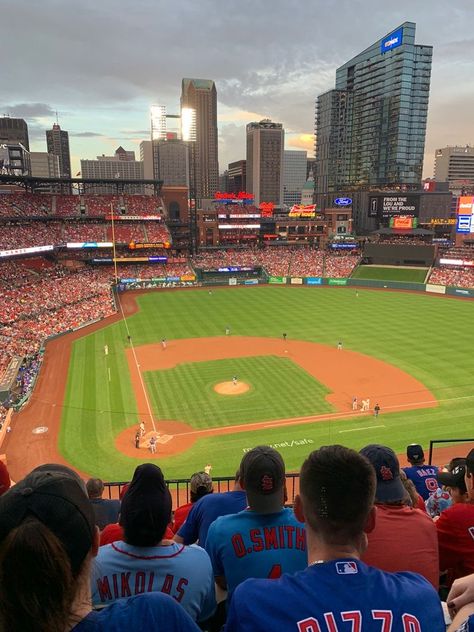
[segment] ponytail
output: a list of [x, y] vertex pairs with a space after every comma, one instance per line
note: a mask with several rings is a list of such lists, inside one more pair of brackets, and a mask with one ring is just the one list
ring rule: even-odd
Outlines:
[[0, 546], [0, 592], [2, 604], [0, 611], [0, 631], [7, 632], [18, 630], [25, 632], [63, 632], [70, 615], [71, 605], [75, 596], [76, 584], [69, 558], [62, 544], [52, 531], [36, 518], [32, 517], [27, 519], [9, 533]]

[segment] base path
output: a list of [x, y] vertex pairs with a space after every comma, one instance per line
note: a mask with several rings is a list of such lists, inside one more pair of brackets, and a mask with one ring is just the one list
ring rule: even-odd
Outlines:
[[[353, 415], [358, 417], [371, 416], [374, 404], [379, 402], [382, 412], [391, 412], [438, 406], [436, 398], [422, 383], [400, 369], [375, 358], [355, 352], [304, 341], [235, 336], [224, 336], [209, 338], [189, 339], [169, 341], [165, 353], [159, 344], [144, 345], [135, 349], [136, 361], [131, 349], [126, 350], [127, 358], [139, 413], [151, 426], [139, 372], [169, 369], [181, 364], [219, 360], [229, 358], [271, 355], [288, 358], [301, 367], [331, 391], [326, 398], [338, 412], [284, 419], [196, 430], [182, 421], [153, 419], [158, 431], [167, 437], [158, 450], [161, 457], [168, 456], [187, 450], [199, 439], [204, 437], [245, 432], [270, 428], [346, 418]], [[129, 456], [137, 456], [132, 447], [136, 426], [122, 431], [116, 439], [116, 448]], [[362, 399], [370, 399], [370, 409], [368, 413], [352, 410], [352, 398], [358, 397], [359, 407]], [[229, 390], [238, 387], [229, 382]], [[288, 392], [291, 397], [291, 385]]]

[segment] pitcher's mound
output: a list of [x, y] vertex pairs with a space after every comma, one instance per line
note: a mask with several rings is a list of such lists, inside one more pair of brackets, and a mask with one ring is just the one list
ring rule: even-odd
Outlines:
[[214, 390], [218, 393], [224, 395], [239, 395], [244, 393], [249, 390], [250, 386], [244, 382], [239, 381], [235, 384], [231, 381], [219, 383], [214, 386]]

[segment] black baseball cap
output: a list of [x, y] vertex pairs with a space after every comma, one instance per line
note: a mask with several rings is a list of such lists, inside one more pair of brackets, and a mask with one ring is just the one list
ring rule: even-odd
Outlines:
[[11, 531], [30, 518], [36, 519], [45, 525], [61, 542], [69, 558], [73, 574], [77, 575], [84, 560], [92, 547], [96, 528], [93, 509], [77, 474], [68, 468], [49, 463], [49, 470], [42, 466], [34, 470], [22, 480], [0, 497], [0, 543], [4, 540]]
[[249, 506], [259, 513], [277, 513], [282, 509], [284, 500], [282, 492], [285, 484], [285, 464], [279, 452], [268, 446], [257, 446], [245, 454], [240, 464], [240, 474], [246, 493]]
[[450, 487], [457, 488], [464, 494], [467, 490], [465, 483], [465, 477], [466, 467], [465, 462], [456, 464], [451, 471], [441, 472], [437, 473], [437, 479], [440, 484], [446, 486]]
[[360, 454], [366, 457], [370, 462], [375, 470], [377, 483], [376, 490], [376, 502], [394, 502], [403, 500], [407, 493], [400, 477], [400, 467], [398, 459], [395, 453], [391, 448], [377, 444], [371, 444], [360, 450]]
[[424, 452], [422, 446], [418, 444], [411, 444], [407, 446], [407, 459], [413, 461], [420, 461], [424, 459]]

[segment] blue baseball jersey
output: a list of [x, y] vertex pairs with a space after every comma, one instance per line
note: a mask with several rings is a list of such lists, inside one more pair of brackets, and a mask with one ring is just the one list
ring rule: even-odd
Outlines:
[[229, 602], [233, 592], [238, 585], [249, 578], [278, 578], [284, 573], [293, 573], [305, 569], [307, 562], [305, 526], [297, 520], [292, 509], [283, 508], [280, 512], [271, 514], [261, 514], [249, 510], [245, 510], [237, 514], [220, 517], [210, 526], [206, 542], [206, 549], [210, 556], [215, 576], [225, 576]]
[[426, 501], [430, 495], [438, 490], [438, 482], [436, 476], [439, 470], [436, 466], [427, 465], [406, 467], [403, 469], [407, 476], [414, 484], [417, 491], [422, 498]]
[[95, 559], [91, 578], [92, 600], [94, 605], [107, 605], [118, 599], [151, 592], [161, 592], [170, 595], [186, 610], [193, 620], [203, 621], [212, 615], [216, 607], [213, 575], [211, 563], [207, 552], [196, 545], [190, 546], [174, 543], [167, 545], [151, 547], [136, 547], [119, 540], [109, 545], [100, 547], [98, 555]]
[[182, 537], [185, 544], [192, 544], [197, 542], [204, 548], [209, 527], [214, 521], [218, 517], [230, 514], [238, 513], [247, 507], [247, 501], [245, 491], [231, 491], [222, 493], [206, 495], [194, 504], [185, 522], [178, 531], [178, 535]]
[[444, 618], [439, 598], [434, 588], [420, 575], [413, 573], [388, 573], [366, 565], [355, 559], [342, 559], [313, 565], [293, 575], [287, 574], [276, 580], [249, 579], [236, 588], [230, 605], [225, 632], [267, 632], [272, 629], [284, 632], [445, 632]]
[[459, 627], [458, 627], [456, 632], [474, 632], [474, 615], [472, 615]]
[[157, 632], [199, 632], [199, 628], [184, 610], [172, 599], [168, 596], [160, 593], [152, 593], [121, 600], [102, 610], [90, 612], [85, 618], [72, 628], [72, 632], [124, 632], [142, 632], [148, 630], [153, 630]]

